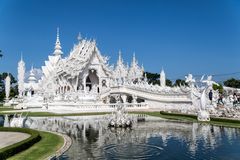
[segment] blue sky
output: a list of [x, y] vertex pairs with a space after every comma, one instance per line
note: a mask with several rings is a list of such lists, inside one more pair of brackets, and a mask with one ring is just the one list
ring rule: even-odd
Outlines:
[[[80, 31], [83, 37], [92, 38], [96, 39], [101, 53], [110, 57], [110, 63], [115, 63], [117, 59], [119, 50], [121, 50], [124, 60], [130, 63], [133, 53], [136, 52], [136, 56], [140, 64], [144, 64], [145, 71], [156, 72], [160, 72], [162, 67], [165, 69], [167, 77], [171, 79], [181, 78], [188, 73], [192, 73], [196, 75], [205, 74], [216, 74], [240, 72], [240, 1], [236, 0], [144, 0], [87, 0], [83, 1], [57, 0], [20, 0], [0, 0], [0, 48], [3, 52], [4, 56], [0, 61], [0, 72], [6, 71], [17, 74], [17, 63], [22, 52], [28, 70], [32, 65], [39, 68], [43, 65], [49, 54], [52, 54], [56, 37], [56, 28], [60, 26], [60, 38], [65, 57], [77, 41], [77, 36]], [[220, 80], [233, 76], [240, 79], [240, 74], [215, 77]]]

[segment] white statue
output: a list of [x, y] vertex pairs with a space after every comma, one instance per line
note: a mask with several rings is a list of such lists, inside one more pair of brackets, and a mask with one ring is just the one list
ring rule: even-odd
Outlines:
[[7, 114], [6, 114], [4, 119], [4, 123], [3, 127], [10, 127], [9, 118]]
[[206, 80], [203, 80], [204, 75], [201, 79], [201, 82], [206, 84], [208, 88], [209, 87], [212, 87], [213, 83], [214, 84], [218, 85], [218, 83], [216, 83], [216, 82], [212, 80], [212, 76], [210, 76], [212, 75], [208, 76]]
[[201, 107], [199, 108], [200, 110], [198, 112], [198, 120], [201, 121], [210, 121], [210, 117], [209, 113], [206, 109], [206, 88], [205, 88], [202, 93], [200, 101], [201, 103]]
[[[206, 80], [203, 80], [204, 76], [201, 78], [201, 82], [206, 84], [206, 86], [203, 91], [201, 95], [201, 100], [200, 98], [201, 105], [200, 109], [198, 113], [198, 120], [201, 121], [210, 121], [210, 117], [209, 113], [206, 108], [207, 104], [207, 102], [206, 93], [208, 89], [212, 89], [212, 85], [214, 84], [218, 85], [217, 83], [212, 80], [212, 76], [208, 76]], [[213, 107], [212, 108], [213, 110]]]
[[193, 78], [192, 74], [188, 74], [188, 76], [185, 76], [185, 81], [189, 86], [189, 87], [193, 88], [194, 87], [194, 83], [197, 81]]

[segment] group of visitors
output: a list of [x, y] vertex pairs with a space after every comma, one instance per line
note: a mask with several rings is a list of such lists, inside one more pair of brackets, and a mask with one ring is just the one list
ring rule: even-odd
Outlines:
[[[229, 95], [228, 97], [230, 102], [234, 103], [233, 104], [233, 106], [235, 106], [239, 104], [240, 104], [240, 95], [235, 93], [233, 95]], [[219, 93], [218, 99], [217, 102], [218, 105], [224, 105], [226, 101], [226, 99], [225, 99], [223, 94]], [[210, 90], [209, 94], [208, 94], [211, 105], [212, 104], [213, 98], [213, 92], [214, 91]]]
[[[223, 105], [224, 104], [223, 99], [223, 97], [224, 99], [223, 94], [219, 94], [219, 96], [217, 102], [219, 105]], [[213, 94], [212, 90], [210, 90], [209, 95], [210, 104], [212, 104], [213, 98]]]

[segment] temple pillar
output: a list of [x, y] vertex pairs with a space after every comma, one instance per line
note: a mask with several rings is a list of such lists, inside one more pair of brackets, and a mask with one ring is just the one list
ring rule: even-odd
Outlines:
[[135, 105], [137, 102], [137, 96], [136, 95], [132, 95], [132, 99], [133, 97], [132, 102], [134, 104], [134, 108], [136, 105]]
[[127, 95], [121, 95], [121, 97], [123, 101], [123, 103], [126, 103], [127, 97]]
[[99, 77], [99, 84], [98, 85], [99, 89], [99, 93], [101, 93], [102, 89], [102, 84], [103, 86], [102, 81], [103, 79]]
[[83, 79], [83, 88], [85, 94], [86, 92], [86, 76], [84, 76]]

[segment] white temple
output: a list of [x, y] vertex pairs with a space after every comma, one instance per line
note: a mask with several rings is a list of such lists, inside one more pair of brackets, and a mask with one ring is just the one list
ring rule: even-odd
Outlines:
[[144, 69], [142, 65], [140, 68], [134, 52], [132, 61], [130, 66], [124, 64], [121, 52], [119, 50], [119, 57], [115, 67], [109, 65], [108, 61], [108, 57], [102, 55], [98, 48], [95, 40], [90, 40], [78, 38], [78, 43], [73, 46], [73, 49], [64, 58], [59, 35], [59, 29], [57, 29], [57, 37], [53, 54], [48, 56], [48, 60], [45, 61], [45, 65], [41, 67], [43, 75], [39, 80], [35, 77], [32, 66], [29, 77], [25, 77], [25, 64], [22, 57], [18, 64], [18, 75], [19, 97], [24, 98], [21, 106], [30, 107], [42, 107], [47, 103], [49, 109], [59, 107], [73, 107], [77, 108], [82, 107], [89, 108], [98, 106], [98, 110], [103, 110], [110, 106], [114, 105], [117, 96], [120, 97], [121, 101], [132, 109], [186, 109], [195, 108], [192, 106], [191, 91], [179, 87], [170, 88], [166, 86], [166, 79], [164, 71], [162, 69], [160, 76], [160, 86], [156, 85], [148, 84], [146, 74], [144, 78]]

